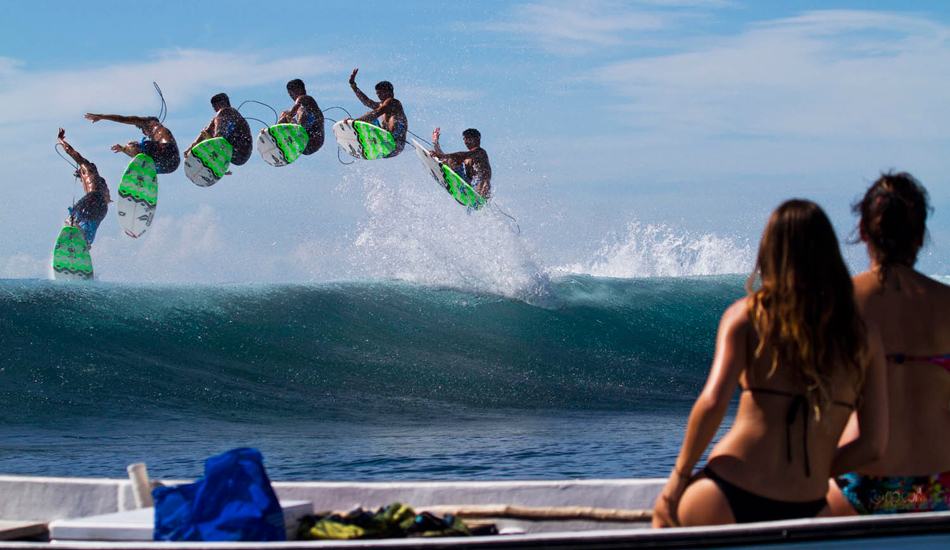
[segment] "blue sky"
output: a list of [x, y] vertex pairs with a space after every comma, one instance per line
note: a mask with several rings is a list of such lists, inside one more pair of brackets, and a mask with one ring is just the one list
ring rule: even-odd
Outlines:
[[[827, 209], [843, 239], [855, 224], [847, 207], [883, 169], [910, 170], [928, 187], [935, 209], [920, 269], [933, 274], [950, 274], [948, 195], [950, 52], [950, 8], [942, 2], [762, 2], [711, 0], [649, 0], [638, 2], [416, 2], [308, 3], [269, 11], [261, 2], [230, 2], [227, 8], [148, 2], [126, 10], [105, 2], [4, 2], [5, 33], [0, 38], [0, 159], [5, 167], [0, 205], [0, 277], [46, 277], [53, 242], [70, 203], [81, 194], [68, 166], [53, 153], [57, 125], [66, 128], [68, 141], [99, 166], [114, 192], [127, 158], [111, 154], [108, 145], [136, 138], [134, 128], [82, 119], [85, 111], [156, 114], [160, 105], [151, 83], [159, 82], [170, 107], [166, 123], [185, 147], [211, 118], [210, 95], [225, 90], [236, 104], [249, 98], [287, 109], [286, 80], [301, 77], [322, 108], [341, 106], [355, 114], [364, 111], [345, 83], [356, 66], [364, 91], [380, 80], [391, 80], [408, 113], [411, 131], [427, 139], [435, 126], [442, 126], [444, 149], [461, 150], [461, 130], [478, 127], [493, 164], [496, 204], [518, 221], [519, 233], [500, 214], [466, 216], [431, 180], [411, 150], [393, 160], [342, 165], [331, 139], [317, 154], [276, 170], [257, 156], [212, 188], [196, 188], [180, 171], [161, 178], [156, 223], [136, 242], [122, 235], [111, 209], [92, 252], [100, 280], [177, 282], [298, 281], [393, 277], [434, 284], [463, 280], [468, 288], [514, 294], [547, 275], [568, 271], [622, 277], [747, 271], [765, 219], [778, 202], [793, 196], [811, 197]], [[844, 245], [853, 270], [867, 265], [860, 247]], [[251, 103], [244, 114], [270, 122], [272, 113]]]

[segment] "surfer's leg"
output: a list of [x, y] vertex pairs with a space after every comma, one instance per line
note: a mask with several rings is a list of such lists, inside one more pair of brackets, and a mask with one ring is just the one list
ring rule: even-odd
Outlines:
[[69, 209], [71, 221], [70, 225], [80, 228], [84, 237], [89, 245], [93, 243], [99, 224], [106, 217], [108, 206], [102, 193], [98, 192], [89, 192], [78, 201]]
[[141, 152], [149, 156], [155, 163], [157, 174], [166, 174], [174, 172], [180, 164], [180, 158], [176, 145], [169, 143], [161, 143], [150, 140], [143, 140], [140, 148]]
[[322, 127], [317, 128], [307, 128], [308, 138], [308, 142], [306, 147], [301, 154], [305, 155], [311, 155], [320, 149], [324, 143], [324, 132]]

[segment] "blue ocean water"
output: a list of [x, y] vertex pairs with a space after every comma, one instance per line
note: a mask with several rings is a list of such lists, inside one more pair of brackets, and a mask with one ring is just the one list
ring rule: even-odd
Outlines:
[[127, 463], [146, 462], [153, 477], [200, 477], [205, 458], [236, 446], [260, 448], [272, 479], [343, 480], [657, 477], [667, 474], [679, 449], [689, 407], [704, 382], [713, 353], [717, 323], [726, 306], [744, 294], [742, 276], [617, 279], [572, 275], [552, 280], [546, 299], [525, 301], [391, 281], [306, 284], [169, 285], [112, 283], [64, 284], [41, 280], [0, 280], [0, 474], [124, 477]]

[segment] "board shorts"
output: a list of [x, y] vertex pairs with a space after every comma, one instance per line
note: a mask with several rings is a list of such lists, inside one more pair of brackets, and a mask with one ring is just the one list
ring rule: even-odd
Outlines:
[[302, 152], [303, 155], [311, 155], [320, 149], [324, 143], [325, 135], [323, 126], [315, 124], [314, 123], [315, 116], [311, 113], [306, 124], [301, 124], [307, 133], [308, 137], [308, 144]]
[[[462, 167], [460, 171], [456, 173], [474, 189], [478, 193], [478, 186], [483, 184], [484, 180], [477, 178], [471, 181], [468, 171], [468, 166], [463, 163]], [[487, 192], [485, 195], [478, 194], [481, 196], [487, 200], [487, 199], [490, 194], [491, 186], [489, 182]]]
[[141, 151], [152, 159], [156, 165], [156, 174], [166, 174], [174, 172], [179, 167], [181, 157], [176, 143], [163, 143], [154, 141], [147, 138], [142, 138], [140, 145]]
[[68, 209], [70, 216], [70, 223], [76, 227], [80, 228], [87, 243], [91, 245], [93, 242], [99, 225], [106, 215], [108, 210], [108, 205], [103, 194], [98, 191], [94, 191], [87, 194]]
[[[395, 142], [395, 149], [389, 154], [381, 158], [391, 158], [396, 156], [402, 152], [406, 145], [406, 138], [407, 130], [404, 123], [398, 122], [395, 131], [390, 133], [393, 135]], [[372, 121], [372, 124], [385, 130], [382, 126], [378, 118]]]
[[246, 163], [249, 159], [253, 151], [253, 147], [250, 135], [243, 136], [236, 132], [236, 124], [232, 122], [227, 125], [226, 130], [222, 136], [214, 136], [217, 137], [224, 137], [232, 147], [233, 150], [230, 164], [240, 166]]
[[855, 473], [851, 473], [838, 477], [836, 481], [843, 494], [859, 514], [886, 514], [907, 512], [950, 511], [950, 472], [926, 476], [867, 476]]

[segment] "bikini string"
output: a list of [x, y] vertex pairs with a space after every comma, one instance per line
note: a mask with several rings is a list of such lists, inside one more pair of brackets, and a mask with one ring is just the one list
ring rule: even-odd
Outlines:
[[787, 459], [790, 464], [792, 461], [791, 428], [796, 416], [800, 410], [802, 414], [803, 424], [803, 435], [804, 465], [806, 477], [810, 477], [810, 470], [808, 448], [808, 399], [803, 395], [795, 395], [792, 399], [789, 405], [786, 421]]

